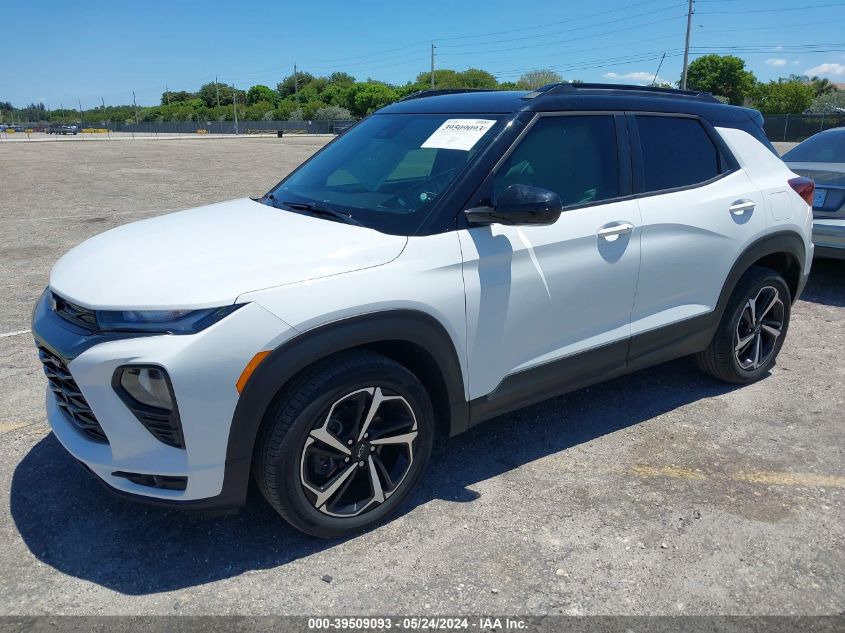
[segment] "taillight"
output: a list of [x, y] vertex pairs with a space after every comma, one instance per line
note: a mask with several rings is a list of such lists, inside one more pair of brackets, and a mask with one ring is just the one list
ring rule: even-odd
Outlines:
[[797, 177], [795, 178], [789, 179], [788, 183], [795, 192], [811, 207], [813, 206], [815, 183], [813, 180], [805, 177]]

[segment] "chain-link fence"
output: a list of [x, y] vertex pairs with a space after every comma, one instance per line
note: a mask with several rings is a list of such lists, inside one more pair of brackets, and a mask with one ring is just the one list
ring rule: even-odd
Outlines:
[[242, 134], [280, 131], [313, 134], [332, 134], [347, 129], [355, 121], [268, 121], [264, 120], [256, 121], [245, 120], [236, 122], [230, 121], [187, 121], [165, 122], [140, 122], [136, 124], [110, 122], [93, 124], [92, 127], [100, 127], [116, 132], [128, 132], [152, 134], [176, 134], [195, 133], [202, 130], [209, 134]]
[[771, 141], [802, 141], [810, 136], [826, 129], [845, 126], [845, 113], [840, 114], [821, 114], [815, 115], [795, 114], [773, 115], [765, 116], [764, 130]]

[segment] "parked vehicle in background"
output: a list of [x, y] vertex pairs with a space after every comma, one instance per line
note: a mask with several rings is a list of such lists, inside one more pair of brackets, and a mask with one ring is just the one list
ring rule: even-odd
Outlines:
[[0, 123], [0, 132], [5, 131], [9, 126], [5, 124]]
[[709, 94], [629, 86], [555, 84], [536, 91], [433, 91], [411, 96], [374, 113], [331, 142], [257, 201], [245, 197], [119, 227], [82, 243], [59, 260], [34, 311], [32, 329], [48, 381], [47, 418], [60, 443], [117, 494], [173, 506], [226, 509], [244, 504], [251, 473], [267, 501], [294, 526], [313, 535], [336, 538], [373, 526], [396, 511], [422, 473], [437, 434], [456, 435], [485, 420], [563, 393], [682, 356], [694, 355], [702, 370], [721, 380], [744, 385], [761, 379], [772, 369], [787, 333], [791, 306], [800, 294], [810, 270], [813, 182], [791, 172], [769, 147], [757, 111], [721, 104]]
[[71, 134], [76, 135], [79, 131], [79, 127], [75, 125], [69, 124], [63, 124], [53, 123], [48, 126], [45, 131], [48, 134], [59, 134], [64, 135]]
[[814, 180], [816, 184], [813, 202], [813, 236], [816, 257], [839, 259], [845, 259], [845, 126], [823, 131], [805, 140], [784, 155], [783, 159], [794, 172]]

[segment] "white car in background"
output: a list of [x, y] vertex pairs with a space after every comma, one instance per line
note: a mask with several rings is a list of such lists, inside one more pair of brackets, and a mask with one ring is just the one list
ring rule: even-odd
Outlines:
[[845, 128], [834, 128], [819, 133], [807, 139], [785, 154], [783, 159], [795, 173], [813, 179], [816, 184], [813, 203], [814, 224], [813, 235], [816, 256], [835, 259], [845, 259]]

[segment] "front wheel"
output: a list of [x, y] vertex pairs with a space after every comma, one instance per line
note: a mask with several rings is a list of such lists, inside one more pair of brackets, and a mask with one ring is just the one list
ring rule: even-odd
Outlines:
[[791, 293], [783, 277], [771, 268], [752, 267], [741, 278], [729, 301], [713, 339], [707, 349], [695, 356], [697, 363], [703, 371], [726, 382], [741, 384], [753, 382], [763, 377], [774, 365], [787, 333], [791, 309]]
[[405, 367], [381, 355], [367, 351], [355, 351], [326, 359], [308, 370], [283, 391], [269, 412], [257, 445], [254, 461], [255, 478], [263, 495], [279, 514], [295, 527], [307, 533], [322, 537], [339, 537], [361, 531], [379, 523], [395, 511], [419, 478], [430, 455], [434, 436], [434, 414], [430, 398], [421, 382]]

